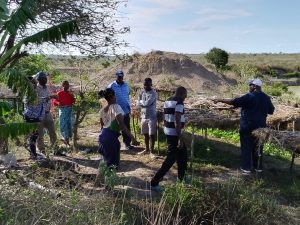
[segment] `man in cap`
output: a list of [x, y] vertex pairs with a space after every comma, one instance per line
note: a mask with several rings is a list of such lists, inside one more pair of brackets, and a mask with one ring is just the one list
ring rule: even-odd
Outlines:
[[[124, 122], [129, 131], [130, 131], [130, 114], [131, 110], [130, 103], [130, 91], [129, 86], [124, 80], [124, 74], [122, 70], [118, 70], [115, 75], [116, 75], [116, 80], [108, 86], [108, 88], [112, 88], [114, 90], [116, 98], [117, 104], [119, 104], [124, 112]], [[135, 148], [131, 145], [131, 139], [126, 133], [122, 131], [123, 141], [126, 147], [126, 150], [131, 150]]]
[[274, 107], [269, 96], [262, 92], [262, 81], [257, 78], [249, 81], [249, 93], [246, 94], [238, 98], [230, 99], [216, 99], [212, 100], [216, 103], [219, 102], [232, 105], [235, 107], [241, 107], [240, 130], [241, 160], [241, 171], [248, 174], [251, 173], [252, 166], [256, 172], [262, 172], [262, 154], [263, 146], [258, 146], [258, 140], [252, 135], [252, 131], [258, 128], [266, 127], [266, 119], [268, 114], [273, 114], [274, 110]]
[[[34, 79], [36, 79], [38, 83], [36, 88], [38, 101], [44, 105], [45, 107], [45, 114], [39, 125], [38, 132], [37, 148], [43, 153], [45, 153], [44, 134], [44, 129], [46, 129], [47, 130], [50, 137], [51, 146], [55, 148], [57, 138], [55, 130], [54, 121], [52, 115], [50, 111], [51, 107], [51, 98], [55, 98], [55, 95], [51, 95], [49, 89], [47, 85], [47, 75], [46, 73], [41, 71], [37, 73], [34, 77]], [[65, 153], [59, 151], [58, 152], [56, 148], [54, 154], [57, 155], [65, 156]]]

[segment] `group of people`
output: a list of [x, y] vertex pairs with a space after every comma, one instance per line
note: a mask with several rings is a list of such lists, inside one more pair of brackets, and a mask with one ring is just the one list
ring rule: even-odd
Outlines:
[[[140, 144], [131, 133], [130, 128], [130, 116], [131, 110], [129, 85], [124, 80], [124, 72], [120, 70], [116, 72], [116, 80], [112, 83], [104, 90], [99, 91], [98, 96], [106, 100], [107, 104], [100, 109], [100, 125], [101, 129], [98, 141], [99, 143], [99, 152], [102, 156], [108, 168], [115, 169], [119, 169], [120, 159], [120, 153], [121, 145], [119, 141], [119, 137], [122, 133], [124, 143], [126, 150], [134, 150], [134, 147]], [[53, 147], [56, 142], [56, 137], [54, 123], [50, 110], [52, 98], [54, 105], [59, 106], [59, 121], [62, 140], [65, 144], [69, 145], [69, 141], [72, 136], [72, 106], [75, 101], [74, 95], [69, 89], [69, 85], [68, 81], [62, 82], [62, 89], [55, 94], [51, 94], [47, 86], [47, 73], [40, 72], [31, 79], [37, 94], [37, 101], [34, 103], [30, 103], [25, 99], [25, 105], [24, 118], [28, 123], [35, 122], [39, 122], [38, 130], [32, 133], [29, 139], [29, 145], [32, 159], [37, 157], [36, 145], [43, 154], [45, 150], [43, 138], [45, 129], [47, 129], [50, 137], [50, 141]], [[266, 119], [268, 114], [273, 114], [274, 108], [270, 98], [262, 90], [262, 81], [259, 79], [254, 79], [249, 82], [249, 93], [238, 98], [230, 99], [213, 99], [215, 103], [220, 102], [232, 105], [241, 108], [240, 131], [241, 155], [241, 166], [240, 168], [243, 173], [251, 173], [254, 169], [258, 172], [262, 172], [262, 156], [263, 146], [259, 146], [256, 138], [252, 135], [252, 131], [258, 128], [266, 127]], [[151, 180], [151, 189], [155, 191], [161, 191], [159, 183], [175, 162], [177, 162], [178, 168], [178, 180], [183, 181], [185, 177], [185, 173], [187, 166], [187, 149], [182, 138], [182, 132], [185, 123], [184, 108], [184, 101], [187, 96], [187, 89], [179, 85], [174, 95], [164, 102], [164, 132], [166, 136], [167, 144], [167, 155], [159, 170], [156, 173]], [[144, 81], [144, 89], [138, 96], [137, 104], [140, 108], [141, 112], [141, 132], [144, 136], [145, 144], [145, 150], [137, 154], [149, 154], [152, 158], [156, 158], [153, 153], [155, 144], [157, 129], [157, 114], [156, 107], [157, 95], [152, 86], [152, 79], [147, 77]], [[54, 154], [61, 155], [65, 155], [61, 152], [55, 150]]]
[[[47, 84], [48, 80], [48, 75], [44, 72], [40, 72], [35, 75], [31, 77], [27, 77], [31, 80], [34, 89], [36, 92], [36, 98], [34, 102], [30, 101], [28, 97], [24, 97], [24, 118], [27, 123], [38, 123], [38, 128], [29, 136], [28, 140], [28, 144], [30, 152], [30, 157], [33, 159], [37, 159], [40, 155], [42, 158], [45, 153], [44, 134], [46, 130], [49, 134], [51, 145], [54, 150], [55, 155], [63, 156], [67, 155], [62, 151], [61, 151], [56, 147], [57, 143], [57, 137], [55, 129], [55, 125], [51, 111], [51, 106], [52, 104], [59, 107], [59, 121], [61, 136], [62, 136], [61, 140], [67, 145], [69, 145], [69, 141], [72, 136], [72, 108], [75, 101], [74, 95], [69, 89], [69, 81], [62, 81], [62, 88], [56, 93], [51, 93]], [[43, 154], [37, 155], [37, 148]]]
[[[99, 151], [108, 167], [118, 169], [120, 162], [120, 143], [118, 139], [121, 130], [123, 137], [123, 141], [127, 150], [134, 149], [133, 145], [140, 145], [130, 131], [130, 91], [128, 85], [124, 80], [124, 75], [123, 71], [116, 71], [116, 80], [105, 89], [98, 93], [100, 98], [105, 98], [108, 104], [100, 110], [100, 117], [101, 131], [99, 137]], [[180, 139], [185, 120], [184, 115], [184, 101], [187, 96], [187, 90], [183, 87], [178, 87], [174, 96], [164, 103], [164, 119], [165, 121], [164, 132], [166, 136], [168, 147], [167, 157], [161, 167], [151, 181], [151, 186], [154, 191], [160, 189], [159, 182], [177, 160], [178, 166], [178, 178], [183, 181], [187, 164], [187, 150], [184, 144]], [[157, 95], [155, 91], [152, 87], [152, 79], [147, 77], [144, 81], [144, 89], [139, 95], [137, 103], [141, 110], [141, 132], [144, 136], [145, 144], [145, 150], [137, 154], [145, 154], [149, 153], [152, 158], [156, 157], [153, 154], [157, 130], [157, 114], [156, 107]]]
[[[99, 137], [99, 150], [108, 166], [118, 168], [120, 161], [120, 144], [118, 140], [119, 133], [122, 129], [124, 143], [127, 149], [133, 148], [130, 144], [130, 139], [133, 145], [139, 144], [130, 132], [130, 113], [129, 90], [128, 85], [124, 80], [124, 74], [121, 70], [116, 73], [116, 81], [110, 85], [107, 89], [99, 92], [99, 97], [103, 97], [107, 100], [108, 105], [102, 109], [100, 114], [101, 130]], [[263, 169], [262, 162], [263, 146], [259, 144], [257, 139], [252, 135], [252, 131], [258, 128], [262, 128], [267, 126], [266, 121], [267, 115], [274, 113], [274, 107], [269, 96], [262, 91], [262, 81], [257, 78], [249, 81], [249, 93], [237, 98], [229, 99], [213, 99], [214, 103], [220, 102], [232, 105], [237, 108], [241, 108], [240, 129], [241, 159], [241, 172], [249, 174], [254, 170], [261, 173]], [[165, 132], [168, 148], [166, 157], [160, 168], [156, 173], [151, 180], [151, 190], [158, 191], [162, 190], [159, 183], [175, 162], [177, 162], [178, 168], [178, 179], [182, 182], [185, 178], [185, 173], [187, 166], [187, 149], [182, 138], [182, 131], [185, 122], [184, 111], [184, 101], [187, 96], [187, 90], [181, 86], [176, 89], [175, 95], [169, 98], [164, 104], [164, 134]], [[139, 154], [148, 153], [153, 154], [156, 130], [156, 93], [152, 86], [152, 79], [147, 77], [144, 81], [144, 89], [139, 96], [138, 104], [141, 109], [141, 131], [144, 136], [146, 149]]]

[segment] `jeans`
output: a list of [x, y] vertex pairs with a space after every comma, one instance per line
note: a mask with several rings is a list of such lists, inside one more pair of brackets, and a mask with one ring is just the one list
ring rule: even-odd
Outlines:
[[178, 136], [166, 136], [167, 140], [168, 148], [167, 156], [161, 167], [154, 176], [151, 181], [151, 186], [155, 186], [159, 184], [159, 183], [175, 162], [177, 162], [178, 170], [178, 178], [179, 180], [183, 180], [187, 166], [187, 150], [185, 146], [179, 148], [178, 145]]

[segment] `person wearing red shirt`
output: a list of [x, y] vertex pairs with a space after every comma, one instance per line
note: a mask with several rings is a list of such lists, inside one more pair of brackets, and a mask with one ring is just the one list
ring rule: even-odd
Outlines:
[[69, 141], [72, 136], [72, 107], [75, 102], [75, 99], [73, 94], [69, 89], [69, 82], [65, 80], [62, 83], [63, 90], [58, 91], [57, 94], [57, 99], [55, 99], [54, 104], [54, 105], [59, 106], [59, 120], [60, 130], [62, 137], [62, 141], [67, 145], [69, 145]]

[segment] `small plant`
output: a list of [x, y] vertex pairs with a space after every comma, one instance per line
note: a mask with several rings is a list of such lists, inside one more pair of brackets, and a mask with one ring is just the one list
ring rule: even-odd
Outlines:
[[120, 183], [120, 179], [117, 175], [116, 172], [116, 168], [114, 167], [107, 167], [107, 165], [103, 164], [100, 167], [100, 173], [104, 174], [105, 180], [105, 185], [107, 189], [112, 190], [115, 188], [113, 187]]

